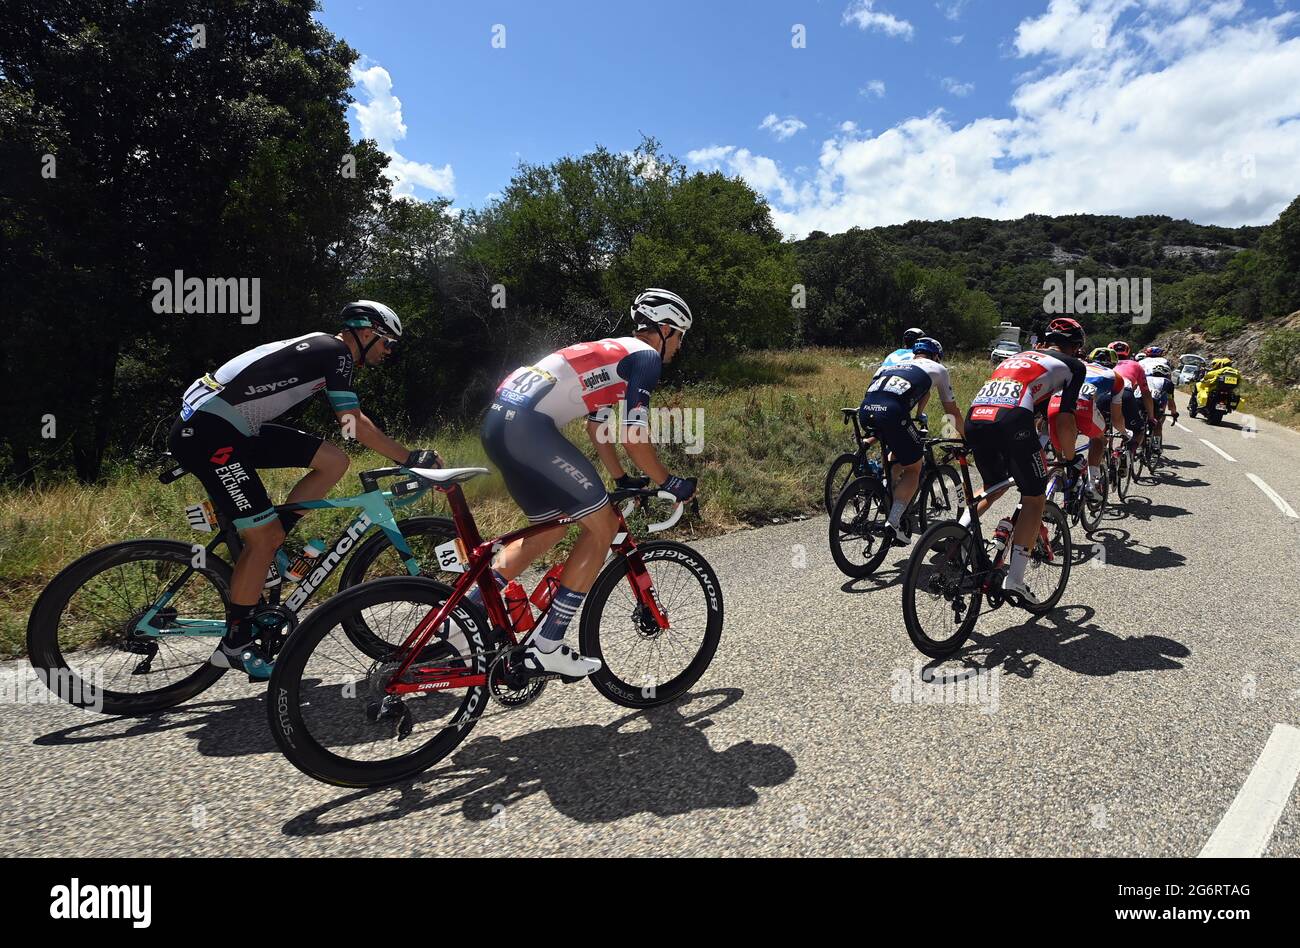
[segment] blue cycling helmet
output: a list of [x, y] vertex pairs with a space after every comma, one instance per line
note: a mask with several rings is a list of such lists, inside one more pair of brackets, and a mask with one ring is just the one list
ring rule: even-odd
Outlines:
[[919, 356], [924, 356], [936, 359], [942, 359], [944, 350], [940, 342], [933, 338], [929, 337], [922, 337], [914, 342], [912, 349], [914, 355]]

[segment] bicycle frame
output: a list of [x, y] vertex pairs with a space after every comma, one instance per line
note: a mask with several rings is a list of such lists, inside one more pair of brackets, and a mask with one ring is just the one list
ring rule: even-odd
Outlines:
[[[401, 665], [384, 686], [387, 694], [398, 695], [484, 686], [488, 675], [442, 666], [415, 669], [410, 682], [401, 681], [437, 630], [446, 622], [472, 587], [477, 583], [492, 628], [504, 631], [511, 648], [520, 642], [495, 581], [490, 578], [490, 567], [494, 553], [514, 541], [562, 526], [574, 525], [576, 520], [563, 518], [529, 526], [490, 540], [483, 540], [459, 484], [435, 488], [447, 495], [456, 526], [458, 550], [467, 566], [451, 595], [441, 607], [426, 614], [410, 632], [400, 648]], [[622, 511], [615, 507], [620, 526], [610, 549], [628, 560], [628, 577], [638, 600], [661, 629], [668, 630], [669, 624], [660, 607], [644, 562], [636, 555], [637, 547], [629, 532]]]
[[[297, 502], [275, 506], [276, 513], [322, 509], [359, 508], [359, 512], [308, 575], [304, 577], [282, 606], [295, 616], [336, 570], [356, 544], [376, 525], [386, 533], [411, 575], [420, 575], [420, 566], [394, 517], [394, 510], [414, 504], [431, 488], [400, 466], [363, 472], [360, 476], [366, 491], [362, 494], [341, 498]], [[227, 631], [225, 619], [172, 619], [172, 628], [160, 629], [152, 625], [154, 618], [164, 610], [194, 572], [194, 563], [167, 587], [138, 621], [133, 631], [150, 638], [178, 635], [220, 637]], [[204, 557], [224, 543], [236, 561], [243, 550], [238, 531], [226, 517], [218, 513], [218, 534], [203, 549]], [[387, 492], [378, 489], [378, 478], [402, 475], [411, 479]], [[270, 596], [272, 606], [280, 606], [280, 588], [277, 584]]]

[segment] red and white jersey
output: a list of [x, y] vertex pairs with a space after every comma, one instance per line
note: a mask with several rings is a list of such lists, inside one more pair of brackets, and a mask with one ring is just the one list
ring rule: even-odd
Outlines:
[[525, 408], [548, 415], [559, 428], [584, 415], [592, 416], [622, 401], [626, 403], [625, 424], [645, 424], [650, 395], [658, 382], [662, 366], [661, 356], [653, 347], [634, 337], [622, 337], [573, 345], [548, 355], [535, 364], [514, 370], [498, 387], [495, 401], [516, 409]]
[[976, 418], [990, 417], [989, 408], [998, 411], [1013, 408], [1024, 408], [1032, 411], [1048, 402], [1054, 393], [1068, 394], [1068, 410], [1072, 411], [1079, 390], [1083, 383], [1083, 364], [1078, 360], [1056, 352], [1032, 350], [1010, 357], [998, 365], [990, 381], [986, 382], [972, 401], [972, 408], [981, 407], [987, 410], [971, 416]]

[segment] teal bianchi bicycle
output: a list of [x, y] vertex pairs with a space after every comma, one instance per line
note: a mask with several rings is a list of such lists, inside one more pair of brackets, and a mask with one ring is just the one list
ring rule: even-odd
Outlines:
[[[215, 535], [205, 544], [166, 539], [137, 539], [111, 544], [90, 552], [63, 569], [40, 595], [29, 618], [27, 640], [30, 662], [52, 691], [76, 706], [115, 715], [144, 715], [177, 705], [208, 689], [226, 670], [207, 663], [226, 627], [225, 617], [233, 565], [242, 549], [237, 529], [207, 501], [186, 509], [191, 527]], [[258, 634], [274, 656], [311, 600], [341, 566], [340, 591], [376, 577], [395, 575], [442, 576], [441, 563], [457, 562], [455, 524], [448, 518], [423, 516], [397, 520], [393, 512], [419, 501], [432, 486], [399, 466], [361, 472], [362, 493], [354, 496], [281, 505], [277, 511], [349, 508], [359, 511], [340, 536], [315, 557], [290, 562], [289, 553], [279, 550], [254, 618]], [[354, 645], [367, 654], [384, 654], [392, 648], [357, 613], [345, 630]], [[168, 466], [158, 479], [169, 484], [188, 472], [165, 455]], [[379, 481], [396, 478], [390, 489], [382, 490]]]

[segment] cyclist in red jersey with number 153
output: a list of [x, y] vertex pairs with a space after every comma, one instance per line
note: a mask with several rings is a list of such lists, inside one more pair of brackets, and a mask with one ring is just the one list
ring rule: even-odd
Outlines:
[[[1003, 590], [1031, 603], [1035, 601], [1025, 582], [1025, 571], [1038, 538], [1046, 501], [1046, 466], [1035, 422], [1038, 415], [1045, 413], [1055, 393], [1061, 394], [1051, 426], [1063, 460], [1074, 465], [1078, 430], [1074, 414], [1078, 397], [1086, 377], [1085, 364], [1079, 359], [1084, 343], [1084, 328], [1072, 318], [1059, 318], [1049, 323], [1044, 349], [1024, 352], [1003, 361], [972, 401], [964, 430], [985, 488], [1011, 477], [1022, 495], [1021, 508], [1012, 536], [1012, 550]], [[978, 506], [981, 514], [1004, 493], [1005, 489], [989, 497]]]

